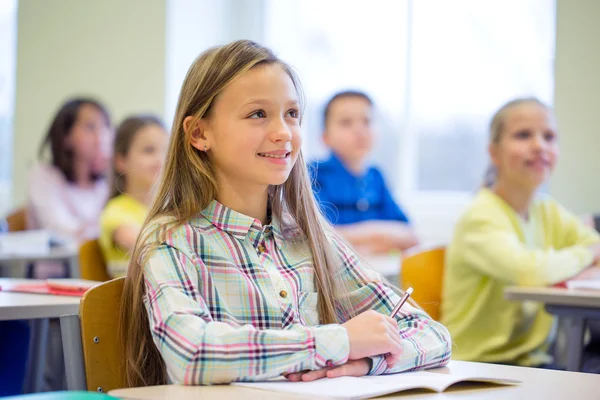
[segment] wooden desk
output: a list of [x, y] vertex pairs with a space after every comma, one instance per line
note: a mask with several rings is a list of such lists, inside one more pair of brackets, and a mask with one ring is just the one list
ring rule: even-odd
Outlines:
[[[74, 243], [62, 246], [52, 247], [47, 254], [34, 253], [28, 254], [20, 253], [16, 254], [8, 253], [0, 253], [0, 264], [6, 263], [8, 267], [16, 268], [18, 266], [24, 269], [28, 262], [55, 261], [63, 261], [68, 264], [69, 272], [69, 277], [74, 278], [80, 278], [79, 259], [78, 261], [79, 255], [77, 247]], [[24, 276], [22, 273], [20, 276]]]
[[[451, 361], [448, 367], [432, 370], [441, 373], [473, 373], [521, 380], [523, 384], [516, 386], [493, 386], [477, 384], [462, 384], [454, 386], [442, 394], [426, 391], [409, 391], [383, 397], [381, 398], [416, 399], [462, 399], [485, 400], [529, 399], [562, 400], [572, 398], [580, 400], [597, 400], [600, 386], [600, 375], [497, 365], [456, 361]], [[109, 394], [123, 399], [142, 400], [173, 400], [200, 399], [205, 400], [216, 399], [220, 400], [239, 399], [249, 400], [296, 399], [301, 397], [286, 394], [232, 386], [188, 386], [170, 385], [150, 387], [112, 390]], [[573, 392], [573, 388], [577, 388], [577, 392]]]
[[505, 297], [507, 300], [522, 301], [534, 301], [544, 303], [548, 312], [561, 317], [567, 321], [567, 371], [579, 371], [581, 367], [581, 359], [583, 348], [583, 344], [586, 321], [590, 319], [600, 319], [600, 291], [590, 290], [535, 287], [510, 287], [505, 290]]
[[[27, 377], [25, 385], [25, 392], [30, 393], [41, 391], [46, 355], [46, 345], [48, 333], [48, 318], [56, 318], [66, 314], [78, 313], [80, 297], [6, 292], [0, 291], [0, 321], [7, 320], [31, 320], [31, 342], [29, 354]], [[0, 278], [0, 286], [9, 284], [24, 283], [35, 283], [36, 280]]]

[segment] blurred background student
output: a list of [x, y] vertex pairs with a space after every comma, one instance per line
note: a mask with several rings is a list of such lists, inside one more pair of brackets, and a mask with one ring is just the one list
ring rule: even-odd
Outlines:
[[373, 101], [365, 93], [357, 91], [344, 91], [334, 95], [325, 106], [323, 140], [330, 150], [330, 155], [327, 160], [312, 163], [311, 168], [314, 175], [313, 187], [321, 207], [329, 220], [344, 237], [362, 254], [385, 253], [395, 249], [403, 250], [416, 245], [418, 241], [406, 215], [393, 198], [380, 171], [368, 162], [374, 139], [373, 122]]
[[[50, 153], [50, 163], [43, 162], [33, 167], [29, 174], [27, 204], [27, 221], [29, 229], [46, 229], [64, 239], [68, 239], [78, 243], [88, 239], [96, 238], [99, 234], [99, 217], [108, 196], [108, 186], [106, 180], [106, 174], [109, 166], [112, 135], [110, 118], [106, 108], [96, 100], [85, 98], [73, 98], [64, 103], [55, 115], [40, 149], [40, 157], [48, 147]], [[63, 277], [67, 274], [61, 263], [44, 262], [35, 264], [33, 276], [37, 278]]]
[[156, 117], [148, 115], [127, 117], [117, 128], [114, 145], [112, 188], [111, 198], [107, 204], [101, 216], [101, 230], [100, 243], [109, 273], [113, 277], [120, 277], [125, 275], [130, 251], [134, 245], [142, 225], [147, 215], [152, 198], [152, 186], [157, 178], [166, 154], [168, 142], [168, 135], [161, 121]]
[[491, 123], [489, 151], [495, 173], [488, 177], [489, 187], [482, 188], [467, 209], [458, 223], [447, 254], [442, 299], [442, 321], [449, 329], [455, 344], [454, 357], [462, 360], [534, 366], [553, 367], [549, 347], [553, 338], [551, 334], [554, 320], [544, 309], [543, 304], [530, 302], [512, 302], [504, 299], [504, 288], [512, 285], [535, 286], [550, 286], [574, 277], [584, 278], [597, 272], [597, 268], [589, 268], [600, 260], [600, 235], [548, 196], [538, 193], [539, 188], [550, 176], [557, 162], [559, 149], [555, 118], [551, 110], [536, 98], [511, 100], [494, 115]]
[[[105, 107], [96, 100], [88, 98], [74, 98], [65, 102], [56, 113], [40, 148], [40, 158], [48, 147], [50, 152], [50, 163], [42, 162], [31, 169], [29, 176], [27, 200], [27, 223], [29, 229], [45, 229], [62, 239], [70, 240], [77, 245], [86, 240], [99, 237], [99, 217], [108, 196], [108, 188], [106, 177], [110, 159], [112, 136], [110, 117]], [[47, 361], [44, 376], [45, 390], [57, 390], [65, 387], [62, 344], [58, 320], [51, 320], [47, 348]], [[66, 266], [59, 262], [38, 262], [33, 266], [32, 277], [41, 279], [67, 276]]]

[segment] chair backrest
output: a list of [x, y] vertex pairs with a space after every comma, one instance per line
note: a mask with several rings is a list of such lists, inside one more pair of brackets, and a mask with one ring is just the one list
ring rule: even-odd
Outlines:
[[401, 286], [403, 290], [413, 287], [414, 291], [411, 297], [435, 320], [439, 320], [440, 316], [442, 286], [443, 282], [444, 264], [445, 248], [441, 247], [412, 254], [403, 259], [400, 274]]
[[108, 273], [106, 263], [101, 249], [98, 240], [89, 240], [81, 245], [79, 253], [79, 262], [81, 278], [84, 279], [99, 281], [107, 281], [111, 279], [110, 275]]
[[27, 230], [26, 217], [26, 208], [21, 208], [14, 211], [5, 218], [8, 224], [8, 228], [9, 232], [22, 231]]
[[85, 367], [87, 386], [88, 390], [106, 392], [113, 389], [122, 388], [126, 386], [120, 339], [118, 331], [118, 319], [122, 292], [125, 278], [118, 278], [99, 285], [89, 290], [82, 298], [79, 312], [83, 355]]

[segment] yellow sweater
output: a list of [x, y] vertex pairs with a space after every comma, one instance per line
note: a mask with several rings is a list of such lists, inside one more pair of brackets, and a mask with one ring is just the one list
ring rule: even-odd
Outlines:
[[127, 252], [117, 247], [114, 242], [113, 237], [115, 230], [121, 226], [126, 225], [137, 226], [141, 227], [149, 211], [146, 205], [126, 194], [122, 194], [110, 199], [102, 213], [100, 221], [101, 229], [100, 238], [99, 242], [107, 265], [109, 274], [113, 277], [120, 277], [126, 274], [129, 257]]
[[532, 204], [527, 222], [522, 218], [503, 200], [490, 190], [482, 188], [457, 225], [453, 240], [447, 251], [441, 309], [442, 314], [441, 321], [449, 330], [454, 341], [453, 358], [461, 360], [507, 363], [529, 366], [550, 362], [551, 358], [547, 353], [547, 346], [553, 322], [552, 317], [546, 313], [541, 304], [528, 302], [511, 302], [504, 299], [504, 289], [510, 285], [529, 286], [546, 286], [560, 282], [576, 274], [592, 262], [593, 253], [586, 247], [600, 241], [600, 236], [592, 229], [587, 227], [574, 215], [549, 198], [538, 199]]

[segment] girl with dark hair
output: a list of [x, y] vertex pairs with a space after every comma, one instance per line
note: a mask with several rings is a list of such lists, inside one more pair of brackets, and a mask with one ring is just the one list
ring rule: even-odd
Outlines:
[[[27, 224], [29, 229], [46, 229], [61, 237], [74, 240], [78, 243], [99, 236], [99, 216], [108, 196], [108, 188], [105, 178], [110, 158], [110, 145], [112, 138], [110, 119], [105, 107], [95, 100], [84, 98], [75, 98], [64, 103], [55, 116], [40, 149], [40, 158], [48, 147], [50, 150], [50, 162], [37, 165], [30, 172], [28, 186]], [[37, 263], [33, 276], [41, 278], [64, 275], [63, 266], [55, 263]]]

